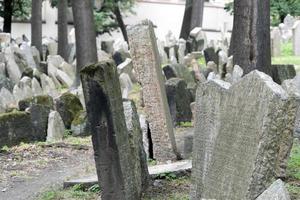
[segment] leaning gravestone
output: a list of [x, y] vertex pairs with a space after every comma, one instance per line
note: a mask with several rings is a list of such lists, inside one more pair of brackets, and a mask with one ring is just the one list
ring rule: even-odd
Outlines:
[[145, 108], [150, 125], [151, 135], [153, 143], [153, 148], [154, 158], [160, 160], [180, 158], [180, 155], [177, 150], [172, 121], [169, 110], [163, 80], [160, 57], [158, 52], [155, 34], [154, 35], [153, 25], [151, 21], [146, 20], [141, 23], [128, 28], [128, 35], [131, 53], [133, 60], [133, 66], [137, 74], [137, 79], [141, 84], [143, 91], [143, 97]]
[[124, 100], [123, 103], [124, 110], [124, 114], [126, 118], [126, 124], [128, 131], [129, 135], [129, 139], [132, 153], [132, 156], [134, 156], [134, 165], [132, 170], [134, 171], [134, 175], [137, 182], [137, 186], [139, 186], [135, 189], [137, 190], [139, 194], [144, 190], [147, 188], [149, 180], [149, 175], [147, 163], [147, 159], [143, 144], [143, 135], [137, 112], [136, 106], [132, 100]]
[[141, 191], [136, 189], [141, 187], [135, 177], [138, 173], [132, 169], [135, 169], [134, 164], [137, 158], [132, 153], [127, 129], [125, 119], [120, 86], [117, 70], [112, 61], [104, 61], [97, 64], [85, 67], [81, 72], [81, 79], [86, 102], [88, 117], [91, 127], [92, 137], [98, 180], [102, 190], [103, 190], [101, 198], [104, 200], [112, 199], [117, 200], [124, 200], [141, 199]]
[[276, 170], [281, 142], [281, 134], [286, 131], [293, 131], [298, 104], [296, 97], [290, 97], [282, 87], [273, 82], [272, 78], [265, 74], [255, 70], [233, 85], [227, 83], [220, 80], [212, 80], [199, 87], [197, 92], [196, 119], [194, 138], [192, 184], [192, 199], [209, 199], [252, 200], [259, 196], [272, 182]]

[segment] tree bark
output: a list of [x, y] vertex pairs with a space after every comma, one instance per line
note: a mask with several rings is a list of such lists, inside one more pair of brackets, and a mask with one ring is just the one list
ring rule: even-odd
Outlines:
[[58, 55], [60, 55], [66, 61], [68, 61], [68, 27], [67, 14], [68, 4], [68, 0], [59, 0], [57, 5], [58, 11], [58, 22], [57, 20], [58, 26]]
[[44, 55], [42, 53], [42, 0], [33, 0], [32, 3], [31, 28], [31, 45], [36, 47], [40, 53], [40, 55]]
[[120, 10], [118, 3], [119, 2], [115, 2], [116, 4], [116, 5], [113, 12], [114, 12], [114, 13], [116, 17], [116, 19], [121, 30], [123, 35], [124, 40], [128, 43], [128, 38], [125, 24], [124, 23]]
[[203, 19], [204, 4], [204, 0], [194, 0], [193, 3], [192, 13], [191, 20], [191, 24], [190, 31], [191, 31], [196, 27], [202, 27]]
[[83, 67], [90, 64], [96, 63], [98, 59], [97, 58], [96, 35], [96, 33], [93, 14], [92, 5], [91, 1], [76, 0], [72, 0], [72, 6], [74, 22], [75, 29], [76, 45], [76, 58], [77, 62], [76, 71], [76, 78], [74, 84], [75, 87], [80, 85], [80, 72]]
[[183, 20], [180, 34], [180, 38], [182, 38], [186, 40], [188, 39], [190, 32], [191, 22], [192, 14], [192, 10], [193, 0], [186, 0], [186, 2], [184, 16]]
[[4, 3], [4, 16], [3, 14], [4, 21], [3, 28], [3, 32], [10, 33], [11, 33], [11, 27], [13, 11], [13, 0], [5, 0]]
[[271, 61], [270, 38], [270, 1], [268, 0], [260, 1], [262, 0], [235, 0], [234, 3], [234, 23], [229, 54], [233, 56], [233, 63], [237, 65], [244, 69], [244, 75], [256, 69], [272, 76], [271, 69]]

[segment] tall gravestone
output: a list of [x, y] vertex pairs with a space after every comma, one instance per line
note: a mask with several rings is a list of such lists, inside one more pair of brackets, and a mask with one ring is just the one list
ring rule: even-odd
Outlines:
[[294, 55], [296, 56], [300, 56], [300, 20], [299, 20], [295, 22], [293, 28], [292, 27], [293, 33], [293, 47]]
[[177, 150], [173, 127], [169, 109], [167, 101], [163, 78], [159, 53], [157, 47], [156, 39], [152, 22], [147, 20], [128, 28], [128, 35], [130, 48], [133, 61], [133, 66], [136, 72], [138, 80], [141, 84], [143, 92], [143, 99], [148, 120], [150, 124], [151, 135], [153, 143], [153, 150], [154, 158], [160, 160], [179, 158], [181, 157]]
[[297, 97], [290, 97], [286, 91], [280, 86], [273, 82], [272, 78], [265, 74], [255, 70], [233, 85], [227, 83], [219, 80], [215, 80], [209, 81], [201, 86], [197, 91], [196, 120], [194, 138], [192, 184], [192, 199], [209, 199], [252, 200], [259, 196], [272, 182], [276, 170], [280, 152], [280, 146], [282, 143], [282, 134], [287, 131], [292, 133], [294, 126], [295, 118], [298, 106]]
[[116, 68], [112, 61], [104, 61], [97, 64], [85, 67], [81, 72], [81, 77], [89, 122], [91, 126], [92, 139], [97, 172], [99, 183], [103, 191], [101, 198], [104, 200], [116, 199], [114, 200], [125, 200], [140, 199], [142, 193], [137, 188], [141, 187], [136, 179], [136, 168], [133, 166], [136, 159], [131, 150], [129, 138], [125, 120], [120, 85]]

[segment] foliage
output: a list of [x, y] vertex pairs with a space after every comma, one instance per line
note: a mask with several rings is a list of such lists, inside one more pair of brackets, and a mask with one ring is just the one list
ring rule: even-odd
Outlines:
[[[277, 25], [280, 23], [282, 23], [286, 15], [287, 16], [289, 14], [293, 16], [300, 16], [300, 0], [270, 0], [271, 20], [272, 25], [276, 26]], [[226, 4], [224, 9], [233, 14], [233, 2], [231, 2]]]
[[[95, 9], [94, 7], [94, 16], [95, 24], [97, 32], [101, 34], [104, 33], [109, 33], [117, 28], [118, 28], [118, 24], [116, 20], [116, 17], [114, 13], [115, 8], [119, 7], [122, 12], [123, 10], [123, 13], [129, 13], [127, 12], [133, 13], [133, 12], [132, 8], [135, 2], [135, 0], [104, 0], [103, 4], [100, 10]], [[57, 6], [57, 1], [59, 0], [51, 0], [51, 4], [52, 8]], [[69, 4], [70, 7], [71, 5], [71, 0], [68, 0]]]
[[[16, 19], [21, 20], [28, 19], [29, 16], [31, 12], [31, 0], [13, 0], [13, 17]], [[5, 0], [0, 0], [0, 16], [3, 17], [4, 15], [4, 4]]]

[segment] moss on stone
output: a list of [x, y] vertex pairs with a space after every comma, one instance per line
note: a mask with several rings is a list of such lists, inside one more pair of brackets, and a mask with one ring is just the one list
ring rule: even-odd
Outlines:
[[75, 116], [79, 111], [83, 110], [83, 108], [80, 101], [78, 97], [70, 93], [64, 93], [60, 98], [62, 102], [64, 102], [66, 109], [67, 107], [69, 111]]
[[19, 102], [19, 106], [20, 110], [24, 110], [29, 107], [33, 104], [42, 105], [50, 107], [52, 109], [54, 108], [54, 104], [53, 99], [51, 96], [47, 95], [39, 95], [41, 96], [37, 96], [30, 98], [24, 99], [20, 101]]
[[5, 122], [9, 120], [16, 119], [22, 117], [30, 115], [26, 112], [20, 111], [14, 111], [12, 112], [0, 114], [0, 123]]
[[73, 123], [71, 124], [76, 126], [82, 124], [86, 121], [87, 117], [86, 112], [84, 110], [80, 110], [82, 111], [79, 111], [72, 122]]

